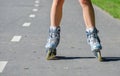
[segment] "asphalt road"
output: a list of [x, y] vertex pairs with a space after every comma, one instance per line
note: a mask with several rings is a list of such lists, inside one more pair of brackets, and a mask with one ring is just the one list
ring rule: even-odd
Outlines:
[[103, 62], [99, 62], [92, 54], [90, 50], [90, 47], [87, 45], [85, 31], [85, 26], [82, 15], [82, 11], [80, 6], [77, 0], [66, 0], [64, 5], [63, 18], [61, 24], [61, 41], [59, 46], [58, 47], [58, 55], [60, 58], [59, 60], [55, 60], [47, 61], [45, 58], [46, 53], [44, 47], [46, 43], [46, 40], [48, 36], [48, 29], [50, 24], [50, 20], [49, 15], [52, 2], [52, 0], [0, 0], [0, 76], [119, 76], [120, 74], [120, 31], [119, 33], [120, 25], [120, 20], [115, 19], [113, 18], [105, 12], [98, 8], [99, 7], [94, 6], [96, 15], [96, 27], [100, 30], [99, 35], [101, 39], [103, 47], [102, 54], [104, 60]]

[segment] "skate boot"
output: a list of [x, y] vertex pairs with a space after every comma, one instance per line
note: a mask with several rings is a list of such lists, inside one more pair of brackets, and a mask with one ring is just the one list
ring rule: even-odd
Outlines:
[[58, 46], [60, 39], [60, 27], [55, 27], [57, 28], [50, 28], [49, 31], [49, 35], [46, 46], [45, 45], [47, 54], [46, 56], [46, 59], [49, 60], [55, 59], [57, 52], [56, 47]]
[[102, 47], [100, 43], [100, 40], [97, 34], [98, 34], [98, 30], [95, 28], [93, 29], [91, 29], [86, 31], [87, 37], [87, 41], [91, 48], [91, 50], [96, 58], [100, 61], [102, 61], [101, 52], [99, 51], [103, 48]]

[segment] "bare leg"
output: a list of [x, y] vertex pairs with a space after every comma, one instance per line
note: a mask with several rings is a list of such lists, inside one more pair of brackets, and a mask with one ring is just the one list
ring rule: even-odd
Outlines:
[[86, 26], [86, 28], [94, 28], [95, 26], [95, 19], [94, 10], [92, 5], [91, 0], [79, 0], [80, 3], [82, 7], [83, 11], [83, 15]]
[[100, 51], [102, 48], [99, 37], [97, 34], [98, 32], [95, 26], [95, 19], [94, 10], [92, 5], [91, 0], [79, 0], [83, 10], [83, 15], [86, 26], [86, 31], [88, 44], [90, 45], [91, 49], [91, 50], [95, 56], [97, 58], [98, 58], [99, 61], [102, 61], [101, 52]]
[[62, 16], [62, 8], [64, 1], [65, 0], [53, 0], [53, 2], [51, 10], [51, 25], [49, 29], [49, 35], [46, 46], [45, 45], [47, 53], [46, 58], [48, 60], [54, 59], [57, 53], [57, 49], [56, 49], [59, 43], [60, 39], [60, 26], [59, 28]]
[[51, 10], [51, 26], [58, 27], [60, 24], [62, 16], [62, 9], [64, 1], [65, 0], [53, 0], [53, 2]]

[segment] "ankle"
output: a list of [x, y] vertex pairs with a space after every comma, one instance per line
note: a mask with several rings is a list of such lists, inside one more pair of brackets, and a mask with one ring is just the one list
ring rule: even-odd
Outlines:
[[55, 26], [51, 25], [50, 28], [50, 29], [57, 30], [55, 29], [60, 28], [60, 26]]

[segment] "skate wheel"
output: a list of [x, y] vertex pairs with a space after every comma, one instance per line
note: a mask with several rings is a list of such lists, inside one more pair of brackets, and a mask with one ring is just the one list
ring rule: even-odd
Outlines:
[[51, 60], [55, 59], [56, 55], [55, 54], [50, 51], [52, 50], [48, 50], [46, 57], [47, 60]]
[[101, 54], [101, 52], [97, 52], [98, 59], [101, 63], [103, 60]]

